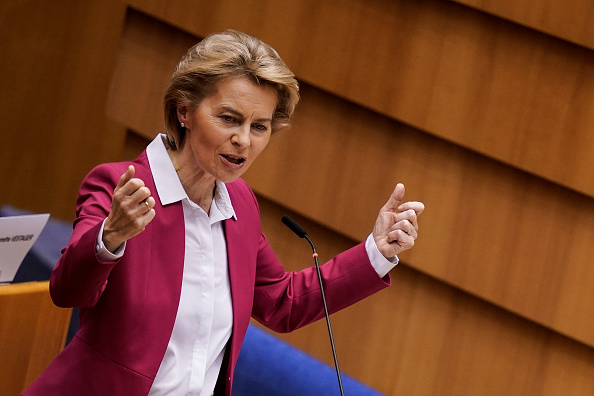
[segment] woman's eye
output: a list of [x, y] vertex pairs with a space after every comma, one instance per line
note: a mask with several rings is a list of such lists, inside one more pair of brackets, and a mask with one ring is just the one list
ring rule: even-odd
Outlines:
[[252, 127], [257, 130], [262, 132], [267, 131], [268, 128], [265, 125], [261, 124], [254, 124]]
[[232, 116], [227, 115], [223, 115], [222, 117], [221, 115], [221, 119], [225, 122], [233, 122], [234, 120]]

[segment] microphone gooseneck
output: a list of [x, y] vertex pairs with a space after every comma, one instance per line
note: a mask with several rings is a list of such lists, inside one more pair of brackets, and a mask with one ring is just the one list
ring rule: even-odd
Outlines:
[[337, 358], [334, 341], [332, 333], [329, 315], [325, 297], [320, 268], [318, 260], [318, 255], [314, 245], [310, 238], [307, 235], [306, 231], [294, 220], [286, 215], [282, 217], [282, 222], [298, 236], [307, 240], [311, 247], [313, 252], [312, 256], [313, 256], [318, 278], [322, 300], [331, 346], [341, 396], [344, 396], [344, 392]]

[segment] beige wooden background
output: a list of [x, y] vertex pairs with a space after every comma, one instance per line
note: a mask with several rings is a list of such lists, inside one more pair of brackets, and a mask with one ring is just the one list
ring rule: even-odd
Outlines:
[[[594, 395], [594, 86], [594, 4], [589, 0], [326, 0], [161, 1], [153, 0], [60, 0], [52, 2], [33, 0], [4, 2], [0, 6], [0, 78], [1, 94], [0, 202], [71, 220], [77, 189], [84, 175], [97, 163], [133, 158], [162, 127], [161, 94], [176, 62], [186, 49], [206, 34], [231, 28], [254, 34], [276, 48], [300, 80], [302, 97], [290, 130], [279, 133], [245, 177], [261, 199], [263, 225], [270, 240], [289, 270], [311, 265], [307, 246], [279, 223], [282, 214], [292, 214], [305, 223], [324, 259], [366, 238], [377, 212], [399, 180], [407, 185], [407, 198], [426, 202], [417, 247], [401, 256], [402, 262], [393, 272], [393, 287], [332, 318], [341, 370], [388, 395]], [[332, 363], [324, 322], [282, 337], [328, 363]]]

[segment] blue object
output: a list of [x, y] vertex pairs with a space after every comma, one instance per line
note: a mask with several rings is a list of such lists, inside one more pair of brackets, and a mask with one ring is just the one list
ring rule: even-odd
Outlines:
[[[233, 396], [279, 396], [316, 396], [341, 395], [335, 368], [331, 367], [270, 334], [254, 325], [250, 324], [240, 353], [235, 372], [233, 387]], [[344, 392], [345, 396], [378, 396], [382, 394], [374, 390], [346, 375], [341, 373]]]

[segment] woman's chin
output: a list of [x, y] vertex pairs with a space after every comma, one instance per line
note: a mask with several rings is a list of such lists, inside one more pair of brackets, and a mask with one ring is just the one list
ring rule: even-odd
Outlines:
[[218, 180], [224, 183], [231, 183], [235, 181], [241, 177], [244, 173], [244, 172], [243, 168], [241, 172], [234, 172], [222, 174], [217, 180]]

